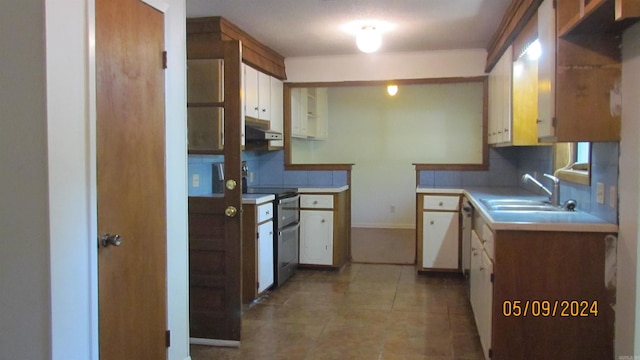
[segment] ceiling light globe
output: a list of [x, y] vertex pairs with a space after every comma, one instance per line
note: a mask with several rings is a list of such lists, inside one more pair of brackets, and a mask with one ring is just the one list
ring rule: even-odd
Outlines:
[[361, 52], [370, 53], [374, 52], [380, 48], [382, 41], [381, 36], [375, 27], [369, 26], [364, 26], [361, 30], [356, 37], [356, 43]]

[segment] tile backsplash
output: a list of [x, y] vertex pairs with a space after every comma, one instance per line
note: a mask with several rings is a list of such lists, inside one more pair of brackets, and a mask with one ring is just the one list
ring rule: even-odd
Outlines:
[[[530, 173], [546, 186], [551, 186], [543, 174], [551, 174], [553, 170], [553, 152], [551, 146], [530, 146], [528, 147], [503, 147], [490, 149], [490, 166], [488, 171], [420, 171], [419, 184], [424, 186], [447, 187], [445, 186], [459, 187], [478, 186], [482, 187], [503, 186], [521, 187], [539, 195], [539, 190], [529, 184], [523, 184], [520, 180], [523, 174]], [[576, 200], [580, 210], [601, 218], [608, 222], [617, 223], [618, 219], [617, 201], [619, 143], [615, 142], [592, 143], [591, 154], [591, 182], [590, 186], [561, 181], [560, 188], [560, 202], [570, 199]], [[605, 198], [604, 204], [597, 204], [596, 199], [596, 185], [599, 181], [605, 185]], [[612, 186], [616, 187], [613, 202], [615, 206], [611, 206], [610, 190]]]
[[[553, 152], [551, 146], [529, 146], [527, 147], [510, 147], [490, 148], [490, 166], [488, 171], [421, 171], [419, 175], [419, 185], [429, 187], [477, 187], [506, 186], [521, 187], [539, 194], [537, 189], [521, 182], [522, 175], [529, 172], [544, 184], [550, 186], [549, 181], [543, 177], [544, 173], [552, 174]], [[578, 209], [590, 213], [607, 221], [617, 223], [617, 190], [614, 194], [615, 207], [611, 207], [610, 188], [618, 186], [618, 170], [619, 144], [615, 142], [592, 143], [591, 156], [591, 186], [583, 185], [562, 181], [560, 185], [560, 202], [572, 199], [577, 201]], [[292, 171], [284, 170], [284, 151], [260, 152], [244, 151], [242, 156], [249, 166], [249, 185], [309, 187], [320, 187], [341, 186], [347, 184], [347, 171]], [[223, 156], [191, 155], [189, 159], [189, 196], [196, 196], [210, 193], [212, 188], [212, 163], [223, 161]], [[596, 185], [599, 181], [605, 185], [605, 204], [597, 204], [596, 199]], [[193, 175], [199, 176], [199, 186], [194, 187]]]

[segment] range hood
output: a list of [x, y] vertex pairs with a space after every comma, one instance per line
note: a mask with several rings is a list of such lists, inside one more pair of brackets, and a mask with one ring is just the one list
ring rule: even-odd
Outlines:
[[247, 124], [245, 127], [245, 139], [248, 140], [263, 140], [261, 141], [268, 140], [266, 141], [275, 140], [283, 140], [283, 137], [282, 133], [268, 129], [259, 128]]

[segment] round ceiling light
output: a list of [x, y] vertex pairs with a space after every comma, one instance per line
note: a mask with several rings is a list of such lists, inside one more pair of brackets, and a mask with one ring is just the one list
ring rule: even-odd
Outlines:
[[381, 35], [374, 26], [363, 26], [361, 30], [357, 33], [356, 38], [356, 42], [357, 46], [361, 51], [366, 53], [370, 53], [374, 52], [380, 48], [382, 41]]

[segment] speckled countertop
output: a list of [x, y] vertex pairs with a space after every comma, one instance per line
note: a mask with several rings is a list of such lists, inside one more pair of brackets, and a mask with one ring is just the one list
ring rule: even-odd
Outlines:
[[510, 211], [491, 211], [479, 200], [484, 199], [508, 199], [512, 198], [536, 200], [549, 200], [544, 196], [539, 196], [520, 188], [514, 187], [507, 187], [467, 188], [463, 189], [449, 188], [418, 187], [416, 193], [447, 194], [464, 194], [471, 202], [475, 208], [493, 230], [556, 231], [579, 232], [618, 232], [617, 224], [610, 223], [593, 215], [580, 211], [580, 204], [578, 204], [577, 211], [571, 212], [520, 211], [516, 212]]

